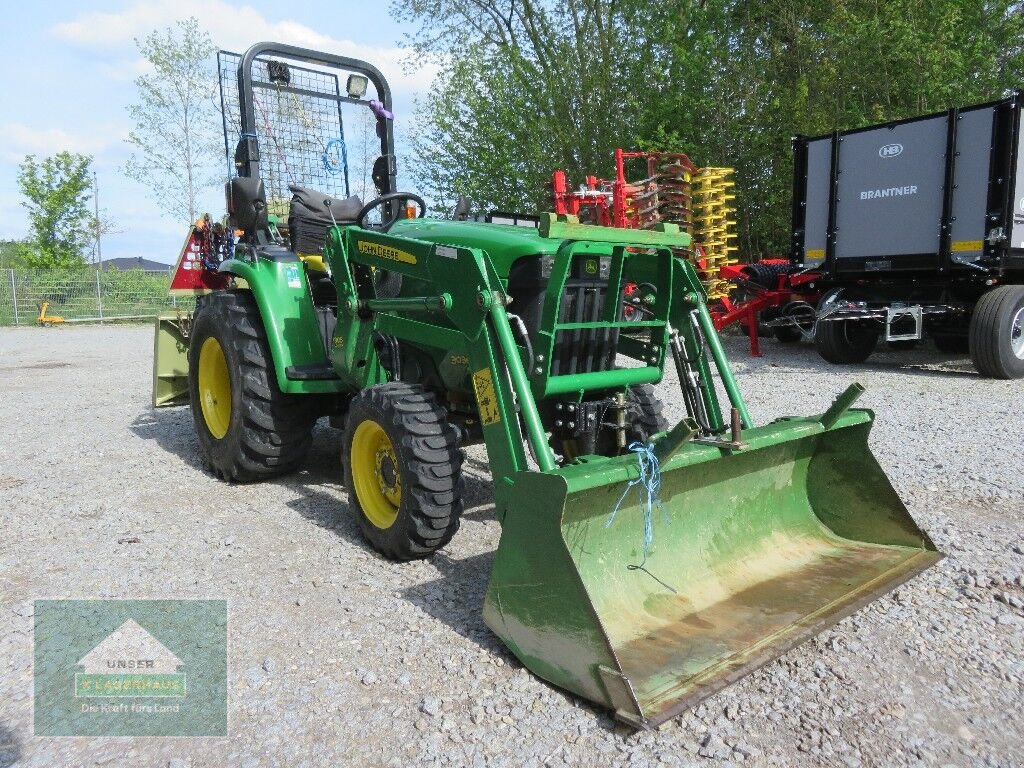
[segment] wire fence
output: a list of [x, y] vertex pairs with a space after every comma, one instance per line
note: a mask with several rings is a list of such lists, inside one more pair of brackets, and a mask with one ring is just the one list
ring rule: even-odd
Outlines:
[[174, 310], [191, 311], [194, 307], [194, 298], [169, 296], [168, 291], [172, 275], [171, 271], [116, 270], [100, 271], [93, 269], [71, 270], [7, 270], [0, 270], [0, 326], [35, 325], [48, 322], [98, 323], [116, 321], [145, 321], [162, 312]]

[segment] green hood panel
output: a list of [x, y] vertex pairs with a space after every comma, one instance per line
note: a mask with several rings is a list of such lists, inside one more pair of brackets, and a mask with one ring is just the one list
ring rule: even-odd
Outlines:
[[555, 254], [562, 241], [543, 238], [536, 229], [511, 225], [494, 224], [469, 221], [455, 221], [424, 218], [399, 220], [390, 228], [389, 234], [431, 242], [485, 250], [492, 259], [496, 258], [510, 262], [523, 256]]

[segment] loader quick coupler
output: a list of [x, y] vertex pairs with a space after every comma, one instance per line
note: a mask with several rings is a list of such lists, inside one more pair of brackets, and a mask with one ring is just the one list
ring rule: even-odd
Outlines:
[[626, 415], [628, 408], [624, 396], [620, 395], [580, 401], [557, 402], [555, 406], [554, 433], [561, 442], [572, 442], [574, 456], [599, 453], [599, 439], [603, 430], [611, 430], [617, 436], [613, 443], [617, 448], [616, 453], [621, 453], [626, 445]]

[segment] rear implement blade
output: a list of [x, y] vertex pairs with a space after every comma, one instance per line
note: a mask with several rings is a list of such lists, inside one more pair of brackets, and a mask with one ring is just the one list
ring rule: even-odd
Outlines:
[[519, 473], [507, 498], [502, 535], [485, 604], [485, 620], [530, 670], [551, 682], [615, 710], [617, 717], [638, 727], [654, 727], [800, 643], [938, 561], [942, 557], [912, 519], [867, 447], [871, 413], [851, 410], [827, 429], [814, 419], [788, 420], [744, 432], [745, 450], [731, 450], [689, 443], [663, 464], [660, 497], [664, 510], [653, 514], [653, 544], [645, 560], [641, 487], [630, 489], [610, 525], [609, 520], [625, 488], [638, 473], [635, 456], [593, 460], [546, 473]]
[[187, 351], [188, 345], [185, 322], [180, 314], [159, 316], [155, 322], [153, 381], [153, 407], [162, 407], [188, 404], [189, 400]]

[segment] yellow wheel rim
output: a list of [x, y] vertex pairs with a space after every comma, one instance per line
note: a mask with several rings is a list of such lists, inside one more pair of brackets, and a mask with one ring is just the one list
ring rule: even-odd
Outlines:
[[401, 480], [397, 455], [390, 439], [382, 427], [374, 421], [366, 420], [358, 425], [353, 436], [350, 454], [351, 469], [356, 496], [366, 518], [376, 527], [382, 529], [389, 529], [397, 518], [401, 500]]
[[200, 350], [198, 370], [198, 391], [204, 422], [211, 435], [216, 439], [222, 439], [227, 433], [231, 422], [232, 399], [230, 375], [223, 350], [217, 339], [211, 336], [204, 341]]

